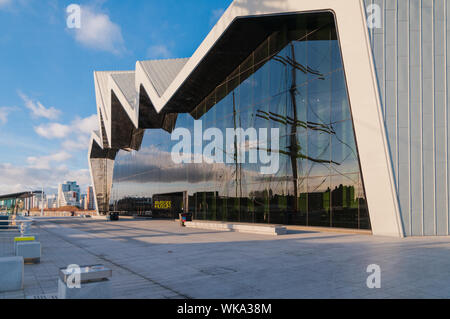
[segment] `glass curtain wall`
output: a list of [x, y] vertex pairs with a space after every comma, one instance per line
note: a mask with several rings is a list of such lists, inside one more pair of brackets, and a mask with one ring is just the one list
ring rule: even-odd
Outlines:
[[[240, 65], [190, 114], [178, 114], [176, 128], [186, 128], [194, 135], [194, 119], [202, 120], [203, 132], [209, 128], [219, 128], [226, 137], [226, 128], [270, 128], [278, 128], [280, 132], [279, 154], [280, 168], [276, 174], [264, 175], [260, 173], [261, 164], [238, 163], [236, 153], [227, 154], [226, 147], [221, 151], [233, 161], [223, 164], [174, 164], [170, 154], [175, 142], [171, 141], [171, 135], [163, 130], [146, 130], [141, 151], [132, 153], [120, 152], [116, 160], [112, 197], [113, 204], [131, 198], [150, 198], [156, 194], [188, 192], [188, 210], [194, 214], [194, 219], [366, 229], [370, 229], [370, 225], [348, 97], [342, 58], [333, 15], [329, 13], [322, 13], [319, 20], [311, 14], [311, 21], [303, 14], [295, 26], [287, 25], [271, 35]], [[243, 152], [247, 159], [250, 149], [255, 146], [253, 141], [247, 140]], [[203, 149], [210, 141], [193, 141], [192, 150], [195, 143], [202, 143]], [[270, 139], [266, 149], [271, 150]]]

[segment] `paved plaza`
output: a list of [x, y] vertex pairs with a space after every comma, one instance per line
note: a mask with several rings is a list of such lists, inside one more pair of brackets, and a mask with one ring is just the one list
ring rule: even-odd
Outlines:
[[[0, 294], [0, 298], [50, 298], [57, 294], [58, 270], [71, 264], [85, 265], [94, 264], [103, 264], [113, 270], [113, 298], [120, 298], [311, 298], [450, 298], [450, 237], [394, 239], [355, 234], [308, 231], [289, 231], [288, 235], [276, 237], [241, 233], [182, 228], [174, 221], [123, 219], [118, 222], [94, 219], [63, 218], [37, 220], [32, 231], [38, 233], [42, 244], [42, 254], [41, 263], [37, 265], [25, 265], [25, 291]], [[381, 267], [381, 289], [369, 289], [366, 283], [368, 275], [367, 266], [375, 263]], [[0, 257], [13, 255], [11, 235], [0, 231]]]

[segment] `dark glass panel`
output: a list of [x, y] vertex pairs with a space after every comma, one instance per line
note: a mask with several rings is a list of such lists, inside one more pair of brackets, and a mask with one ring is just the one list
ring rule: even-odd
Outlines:
[[331, 179], [328, 175], [326, 176], [322, 176], [312, 177], [308, 178], [308, 226], [330, 227], [331, 223], [331, 191], [330, 187]]
[[358, 198], [360, 197], [359, 190], [359, 174], [349, 174], [347, 175], [336, 175], [332, 176], [332, 227], [343, 228], [351, 228], [358, 229], [358, 219], [359, 209]]

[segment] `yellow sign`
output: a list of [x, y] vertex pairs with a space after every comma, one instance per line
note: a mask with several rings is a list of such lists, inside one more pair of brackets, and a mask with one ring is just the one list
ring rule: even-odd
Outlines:
[[171, 207], [171, 201], [155, 201], [155, 208], [158, 209], [170, 209]]

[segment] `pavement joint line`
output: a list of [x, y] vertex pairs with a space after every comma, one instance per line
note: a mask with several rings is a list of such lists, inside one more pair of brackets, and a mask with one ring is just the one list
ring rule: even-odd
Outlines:
[[[117, 263], [109, 259], [103, 255], [99, 255], [82, 246], [75, 243], [76, 242], [71, 242], [59, 234], [53, 232], [41, 227], [38, 223], [36, 226], [41, 230], [43, 230], [57, 237], [58, 237], [66, 242], [75, 246], [102, 260], [115, 266], [131, 273], [149, 282], [173, 293], [185, 299], [194, 299], [189, 296], [162, 284], [148, 277], [136, 272], [133, 270], [123, 265]], [[52, 223], [46, 221], [45, 223]], [[63, 227], [65, 226], [60, 226]]]

